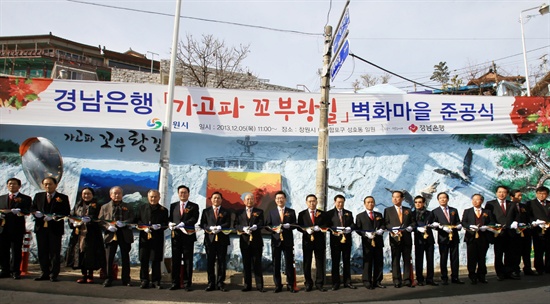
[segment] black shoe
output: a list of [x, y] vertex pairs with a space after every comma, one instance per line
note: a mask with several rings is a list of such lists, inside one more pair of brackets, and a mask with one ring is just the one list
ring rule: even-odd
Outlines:
[[282, 286], [278, 286], [280, 287], [276, 287], [274, 291], [274, 293], [280, 293], [282, 290]]
[[348, 288], [349, 289], [357, 289], [357, 287], [353, 285], [351, 283], [349, 284], [344, 285], [344, 287]]
[[306, 285], [305, 291], [308, 292], [312, 291], [312, 286], [310, 285]]
[[537, 275], [541, 276], [545, 274], [544, 273], [543, 271], [537, 271]]
[[152, 282], [150, 286], [151, 288], [155, 288], [161, 290], [159, 289], [163, 289], [163, 288], [160, 282], [160, 281], [158, 282]]
[[363, 284], [366, 289], [373, 289], [372, 284], [369, 282], [364, 282]]
[[434, 286], [439, 286], [439, 284], [433, 281], [428, 282], [425, 284], [429, 285]]
[[20, 274], [14, 274], [13, 277], [14, 280], [20, 280], [21, 278]]
[[506, 277], [502, 276], [497, 275], [497, 281], [503, 281], [506, 279], [504, 278]]
[[484, 278], [479, 278], [478, 281], [481, 283], [486, 284], [489, 282]]
[[407, 283], [404, 285], [410, 288], [416, 288], [414, 287], [416, 286], [411, 283]]
[[145, 281], [142, 281], [140, 285], [140, 288], [143, 289], [148, 289], [149, 287], [149, 282]]
[[425, 286], [425, 283], [422, 281], [418, 281], [417, 284], [419, 286]]
[[401, 288], [402, 286], [402, 284], [400, 283], [395, 283], [394, 286], [396, 288]]
[[216, 288], [214, 286], [210, 285], [204, 290], [208, 292], [210, 291], [214, 291]]
[[387, 287], [381, 284], [382, 283], [377, 283], [375, 286], [375, 287], [384, 289]]
[[298, 290], [294, 289], [291, 289], [290, 292], [293, 293], [298, 293]]
[[218, 290], [222, 291], [223, 292], [227, 292], [228, 290], [224, 287], [226, 286], [221, 285], [219, 287], [218, 285]]
[[447, 279], [443, 279], [442, 281], [442, 285], [449, 285], [449, 283]]
[[478, 281], [477, 279], [470, 279], [472, 285], [476, 285]]
[[123, 282], [122, 285], [125, 286], [130, 287], [133, 285], [129, 282]]
[[179, 285], [180, 284], [172, 284], [169, 289], [170, 290], [178, 290], [180, 288]]
[[326, 292], [327, 291], [323, 286], [319, 285], [315, 287], [317, 288], [316, 289], [322, 292]]
[[44, 281], [49, 280], [49, 276], [42, 275], [42, 276], [35, 278], [34, 277], [34, 281]]
[[526, 270], [524, 270], [524, 275], [531, 276], [536, 276], [537, 274], [537, 273], [530, 269]]
[[112, 281], [108, 279], [104, 281], [103, 286], [106, 287], [111, 287], [112, 285]]
[[331, 289], [333, 291], [339, 290], [340, 286], [338, 285], [333, 285]]
[[459, 279], [452, 279], [452, 280], [451, 282], [455, 284], [464, 284], [464, 282]]
[[59, 282], [59, 279], [56, 277], [51, 277], [50, 280], [52, 282]]
[[256, 289], [258, 290], [258, 291], [262, 293], [264, 293], [268, 291], [262, 287], [260, 287]]
[[246, 292], [251, 291], [251, 287], [246, 287], [241, 290], [242, 292]]
[[513, 280], [520, 280], [521, 278], [519, 273], [513, 273], [509, 275], [509, 278]]

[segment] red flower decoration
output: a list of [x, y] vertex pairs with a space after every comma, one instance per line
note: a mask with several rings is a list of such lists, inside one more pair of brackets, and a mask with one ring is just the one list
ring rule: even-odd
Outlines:
[[29, 103], [35, 100], [40, 100], [38, 94], [46, 90], [52, 81], [52, 79], [45, 79], [39, 78], [31, 79], [27, 79], [16, 77], [0, 77], [0, 106], [11, 108], [18, 110], [24, 107]]
[[550, 133], [550, 100], [546, 97], [516, 97], [510, 117], [512, 121], [517, 127], [518, 133]]

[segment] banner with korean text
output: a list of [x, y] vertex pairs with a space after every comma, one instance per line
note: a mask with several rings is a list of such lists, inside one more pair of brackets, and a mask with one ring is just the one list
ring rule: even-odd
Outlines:
[[[548, 133], [550, 124], [550, 97], [500, 97], [410, 94], [398, 95], [330, 94], [329, 116], [330, 136], [421, 134], [443, 134]], [[1, 124], [150, 130], [161, 129], [165, 115], [167, 87], [163, 85], [42, 79], [27, 79], [12, 77], [0, 77], [0, 110]], [[235, 136], [254, 134], [259, 135], [314, 136], [318, 135], [320, 94], [295, 92], [231, 90], [206, 88], [175, 87], [172, 131]]]

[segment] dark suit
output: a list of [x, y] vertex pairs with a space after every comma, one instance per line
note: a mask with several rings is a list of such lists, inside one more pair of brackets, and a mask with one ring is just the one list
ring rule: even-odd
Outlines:
[[[350, 268], [351, 258], [352, 238], [351, 234], [346, 235], [342, 234], [334, 234], [330, 233], [330, 244], [332, 264], [332, 285], [338, 288], [341, 282], [339, 273], [340, 265], [340, 261], [342, 261], [343, 271], [343, 281], [344, 285], [351, 284], [351, 266]], [[340, 219], [338, 210], [335, 208], [327, 211], [327, 226], [334, 228], [337, 227], [347, 227], [354, 228], [354, 221], [352, 212], [345, 209], [341, 210], [342, 214], [342, 219]]]
[[[548, 228], [544, 234], [539, 226], [532, 229], [533, 236], [534, 258], [534, 266], [537, 272], [541, 273], [545, 272], [550, 274], [550, 232]], [[531, 221], [542, 220], [546, 222], [550, 222], [550, 201], [546, 199], [544, 207], [537, 199], [529, 201], [527, 203], [531, 211]]]
[[[444, 282], [448, 282], [448, 273], [447, 262], [450, 255], [451, 279], [454, 280], [459, 280], [459, 244], [460, 240], [459, 238], [458, 229], [453, 228], [451, 233], [445, 232], [441, 227], [437, 229], [438, 231], [438, 241], [440, 257], [440, 266], [441, 278]], [[442, 226], [449, 225], [455, 226], [461, 224], [461, 221], [457, 209], [452, 207], [448, 207], [449, 221], [447, 218], [442, 208], [437, 206], [432, 212], [432, 221], [438, 223]], [[450, 234], [452, 234], [452, 241], [450, 235]]]
[[[514, 266], [514, 271], [519, 273], [520, 269], [520, 263], [523, 259], [523, 269], [524, 273], [529, 273], [532, 271], [531, 264], [532, 238], [533, 232], [532, 234], [533, 229], [524, 229], [522, 237], [520, 233], [519, 242], [519, 255]], [[523, 224], [527, 225], [531, 223], [531, 212], [530, 207], [525, 203], [517, 203], [518, 209], [518, 214], [516, 220], [519, 224]]]
[[[431, 212], [425, 209], [420, 210], [416, 209], [412, 212], [417, 224], [417, 230], [419, 226], [425, 228], [425, 232], [422, 233], [415, 229], [414, 234], [415, 256], [415, 268], [416, 278], [419, 283], [434, 283], [434, 250], [435, 240], [433, 234], [432, 228], [426, 226], [432, 223], [432, 217]], [[426, 259], [426, 279], [423, 274], [423, 269], [424, 255]]]
[[[411, 265], [412, 237], [410, 232], [403, 230], [400, 232], [401, 236], [399, 239], [395, 237], [390, 237], [390, 242], [392, 261], [392, 276], [394, 284], [400, 284], [404, 283], [406, 285], [412, 284], [410, 267]], [[397, 211], [395, 206], [392, 206], [385, 209], [384, 212], [385, 225], [388, 230], [395, 227], [406, 228], [410, 226], [414, 229], [416, 226], [415, 221], [410, 208], [404, 207], [402, 205], [402, 222], [400, 222]], [[403, 275], [401, 272], [401, 256], [403, 260]]]
[[495, 255], [494, 266], [498, 277], [507, 277], [511, 275], [514, 270], [514, 266], [517, 262], [519, 255], [519, 236], [514, 229], [508, 229], [517, 216], [517, 208], [516, 203], [506, 200], [505, 205], [506, 212], [503, 212], [502, 208], [497, 200], [487, 201], [485, 208], [491, 211], [493, 215], [495, 223], [503, 226], [506, 228], [494, 238], [494, 257]]
[[[22, 253], [22, 249], [23, 239], [26, 232], [26, 224], [25, 216], [13, 214], [12, 212], [7, 212], [4, 219], [0, 221], [0, 265], [2, 270], [1, 274], [6, 276], [11, 275], [16, 276], [20, 276], [20, 268]], [[12, 209], [19, 208], [24, 213], [29, 213], [31, 209], [32, 199], [28, 196], [18, 192], [11, 201], [8, 194], [0, 196], [0, 209]], [[11, 250], [11, 259], [10, 256], [10, 248]]]
[[[206, 233], [204, 237], [204, 243], [206, 248], [207, 260], [208, 286], [222, 288], [225, 286], [226, 270], [226, 263], [227, 249], [229, 245], [229, 236], [221, 232], [216, 234], [210, 233]], [[200, 225], [205, 231], [209, 232], [211, 226], [221, 226], [222, 229], [226, 229], [231, 227], [231, 211], [220, 206], [217, 219], [215, 216], [213, 207], [205, 208], [202, 213]], [[217, 260], [217, 271], [215, 268], [216, 262]]]
[[261, 230], [264, 225], [264, 213], [262, 209], [253, 207], [251, 210], [249, 219], [245, 208], [236, 214], [234, 226], [238, 231], [243, 231], [243, 227], [251, 227], [256, 224], [257, 229], [249, 234], [244, 233], [240, 235], [240, 247], [243, 263], [244, 281], [244, 285], [247, 290], [252, 287], [252, 269], [254, 269], [254, 273], [256, 288], [262, 290], [264, 285], [263, 280], [262, 263], [263, 241]]
[[164, 258], [164, 245], [165, 241], [164, 232], [168, 223], [168, 210], [160, 204], [154, 205], [149, 203], [141, 205], [138, 210], [135, 221], [139, 225], [146, 225], [161, 224], [161, 229], [155, 230], [149, 226], [151, 239], [143, 229], [139, 235], [139, 249], [140, 271], [140, 279], [142, 282], [149, 283], [149, 263], [151, 260], [151, 281], [154, 282], [160, 283], [161, 277], [161, 263]]
[[[356, 225], [357, 233], [361, 235], [362, 243], [363, 265], [362, 281], [365, 286], [376, 286], [380, 284], [383, 278], [383, 250], [384, 244], [383, 235], [375, 235], [374, 239], [371, 239], [365, 236], [365, 232], [374, 232], [379, 229], [385, 229], [385, 222], [381, 213], [373, 211], [373, 219], [371, 219], [367, 211], [358, 214], [356, 218]], [[372, 240], [374, 240], [374, 247], [372, 244]]]
[[[281, 271], [281, 256], [284, 251], [285, 259], [285, 270], [287, 278], [287, 283], [292, 289], [295, 282], [294, 269], [293, 262], [294, 264], [294, 255], [293, 250], [294, 246], [293, 233], [294, 226], [288, 229], [281, 228], [281, 233], [274, 232], [271, 234], [272, 260], [274, 271], [273, 278], [276, 288], [282, 288]], [[288, 223], [292, 225], [297, 223], [295, 211], [293, 209], [285, 207], [282, 222], [280, 219], [278, 207], [269, 212], [266, 221], [266, 226], [276, 226]]]
[[106, 270], [107, 280], [111, 281], [114, 279], [113, 274], [113, 265], [116, 252], [119, 246], [120, 247], [122, 266], [121, 278], [124, 285], [129, 284], [131, 280], [130, 275], [130, 261], [129, 254], [134, 238], [131, 228], [127, 225], [121, 228], [117, 227], [117, 231], [113, 232], [106, 230], [109, 225], [107, 222], [113, 222], [120, 221], [130, 223], [134, 221], [134, 213], [133, 209], [129, 204], [121, 202], [115, 204], [112, 200], [101, 207], [99, 219], [104, 221], [102, 225], [104, 229], [104, 239], [106, 251], [107, 268]]
[[[60, 259], [62, 238], [65, 228], [65, 221], [60, 221], [52, 220], [48, 221], [46, 227], [44, 217], [38, 219], [35, 215], [35, 225], [34, 229], [37, 239], [38, 257], [43, 278], [49, 276], [53, 279], [56, 279], [60, 271]], [[67, 196], [59, 192], [55, 192], [52, 197], [50, 203], [47, 202], [46, 192], [41, 192], [36, 194], [33, 200], [31, 208], [31, 212], [39, 211], [46, 215], [53, 215], [62, 217], [70, 215], [70, 204]]]
[[464, 242], [467, 244], [467, 266], [469, 279], [473, 282], [480, 280], [484, 280], [487, 273], [486, 260], [486, 256], [490, 241], [493, 237], [492, 232], [488, 231], [471, 231], [469, 226], [475, 226], [479, 227], [493, 224], [493, 216], [490, 210], [485, 209], [481, 209], [480, 217], [476, 216], [475, 207], [464, 210], [462, 218], [462, 224], [465, 230]]
[[[320, 289], [323, 288], [326, 270], [325, 271], [326, 251], [326, 232], [320, 231], [314, 231], [311, 235], [304, 229], [299, 229], [302, 234], [303, 266], [304, 276], [306, 288], [313, 286], [313, 282], [311, 270], [313, 257], [313, 253], [315, 255], [316, 269], [315, 282], [315, 286]], [[304, 228], [316, 226], [322, 227], [326, 227], [325, 219], [326, 213], [320, 210], [313, 210], [314, 218], [312, 221], [310, 208], [302, 211], [298, 215], [298, 225]]]
[[[172, 233], [171, 243], [172, 251], [172, 270], [171, 277], [172, 283], [179, 288], [183, 282], [184, 287], [190, 288], [192, 284], [193, 268], [194, 243], [197, 239], [195, 233], [191, 234], [185, 234], [179, 229], [174, 229]], [[180, 201], [170, 204], [170, 214], [169, 221], [176, 224], [184, 223], [185, 226], [190, 227], [194, 227], [199, 219], [199, 206], [192, 202], [186, 202], [183, 213], [180, 212]], [[183, 278], [182, 275], [182, 266], [183, 268]]]

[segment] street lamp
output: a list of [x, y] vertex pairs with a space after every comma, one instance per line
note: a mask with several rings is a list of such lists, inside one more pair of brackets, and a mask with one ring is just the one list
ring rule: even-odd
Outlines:
[[528, 67], [526, 51], [525, 40], [523, 21], [523, 13], [532, 10], [538, 9], [539, 13], [542, 15], [549, 13], [550, 9], [549, 5], [545, 3], [540, 6], [535, 7], [524, 10], [520, 12], [520, 20], [521, 30], [522, 40], [523, 54], [525, 73], [527, 92], [527, 96], [531, 96], [530, 84], [528, 71]]

